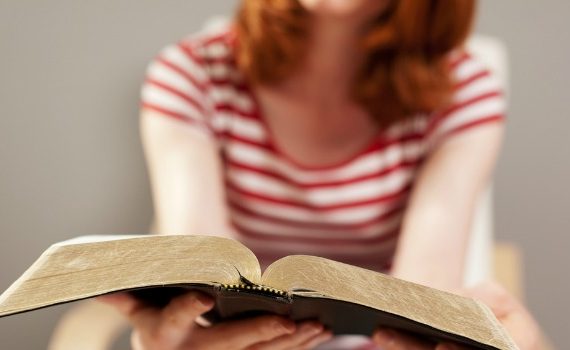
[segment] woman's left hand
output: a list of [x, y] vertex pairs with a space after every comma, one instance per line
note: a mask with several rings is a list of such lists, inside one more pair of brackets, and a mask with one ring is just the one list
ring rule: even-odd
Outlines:
[[[520, 349], [521, 350], [544, 350], [543, 340], [540, 328], [536, 322], [524, 306], [520, 303], [502, 287], [495, 283], [485, 283], [478, 286], [461, 291], [460, 294], [477, 299], [485, 303], [489, 307]], [[413, 336], [393, 330], [385, 329], [379, 329], [374, 334], [372, 340], [383, 350], [466, 350], [469, 348], [450, 343], [440, 343], [436, 345], [431, 344]]]

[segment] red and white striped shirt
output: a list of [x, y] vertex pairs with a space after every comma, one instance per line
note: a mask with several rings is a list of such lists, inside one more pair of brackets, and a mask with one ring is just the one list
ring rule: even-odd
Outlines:
[[404, 211], [419, 166], [434, 147], [452, 134], [487, 123], [503, 120], [505, 104], [498, 82], [484, 65], [465, 52], [455, 53], [451, 59], [456, 86], [452, 106], [436, 113], [419, 115], [385, 129], [362, 151], [341, 163], [325, 167], [308, 167], [295, 163], [276, 147], [255, 99], [235, 65], [229, 28], [205, 31], [166, 48], [149, 67], [142, 94], [143, 107], [199, 129], [217, 142], [223, 159], [228, 208], [239, 238], [264, 261], [295, 253], [319, 255], [379, 270], [385, 268], [390, 262], [395, 249]]

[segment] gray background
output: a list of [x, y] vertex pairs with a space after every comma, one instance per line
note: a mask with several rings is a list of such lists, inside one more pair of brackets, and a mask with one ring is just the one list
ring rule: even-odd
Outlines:
[[[61, 0], [0, 0], [0, 290], [7, 288], [50, 243], [77, 235], [108, 233], [142, 233], [148, 226], [151, 215], [151, 203], [137, 131], [138, 91], [146, 64], [161, 47], [195, 30], [211, 15], [231, 12], [236, 3], [231, 0], [203, 2], [185, 0], [109, 0], [87, 1]], [[526, 288], [529, 306], [557, 345], [563, 349], [567, 339], [570, 289], [566, 267], [568, 262], [570, 189], [568, 90], [570, 53], [568, 18], [570, 14], [570, 2], [563, 0], [529, 1], [482, 1], [478, 32], [500, 37], [507, 45], [511, 56], [512, 96], [508, 136], [496, 178], [496, 224], [498, 237], [516, 242], [525, 250]], [[5, 349], [44, 349], [55, 321], [67, 307], [63, 306], [0, 320], [0, 348]]]

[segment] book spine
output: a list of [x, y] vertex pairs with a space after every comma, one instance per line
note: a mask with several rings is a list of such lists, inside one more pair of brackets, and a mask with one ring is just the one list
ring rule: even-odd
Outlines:
[[273, 297], [277, 297], [284, 298], [290, 300], [291, 296], [288, 292], [265, 286], [261, 285], [251, 284], [220, 284], [219, 287], [221, 291], [238, 292], [247, 292], [256, 294], [260, 294]]

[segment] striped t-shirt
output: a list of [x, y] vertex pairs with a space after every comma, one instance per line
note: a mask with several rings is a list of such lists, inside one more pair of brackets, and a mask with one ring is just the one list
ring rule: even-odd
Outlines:
[[307, 254], [323, 256], [379, 270], [388, 267], [394, 253], [403, 216], [415, 176], [422, 162], [429, 156], [432, 149], [451, 135], [484, 124], [504, 120], [504, 99], [498, 82], [484, 65], [466, 52], [455, 52], [450, 58], [455, 87], [452, 106], [432, 114], [421, 114], [382, 130], [367, 147], [343, 162], [325, 167], [307, 167], [294, 162], [276, 147], [250, 88], [236, 66], [232, 48], [234, 38], [227, 27], [196, 34], [164, 49], [149, 67], [142, 94], [142, 107], [187, 125], [191, 125], [213, 139], [218, 146], [223, 163], [226, 194], [231, 222], [239, 239], [254, 251], [262, 261], [269, 261], [288, 254]]

